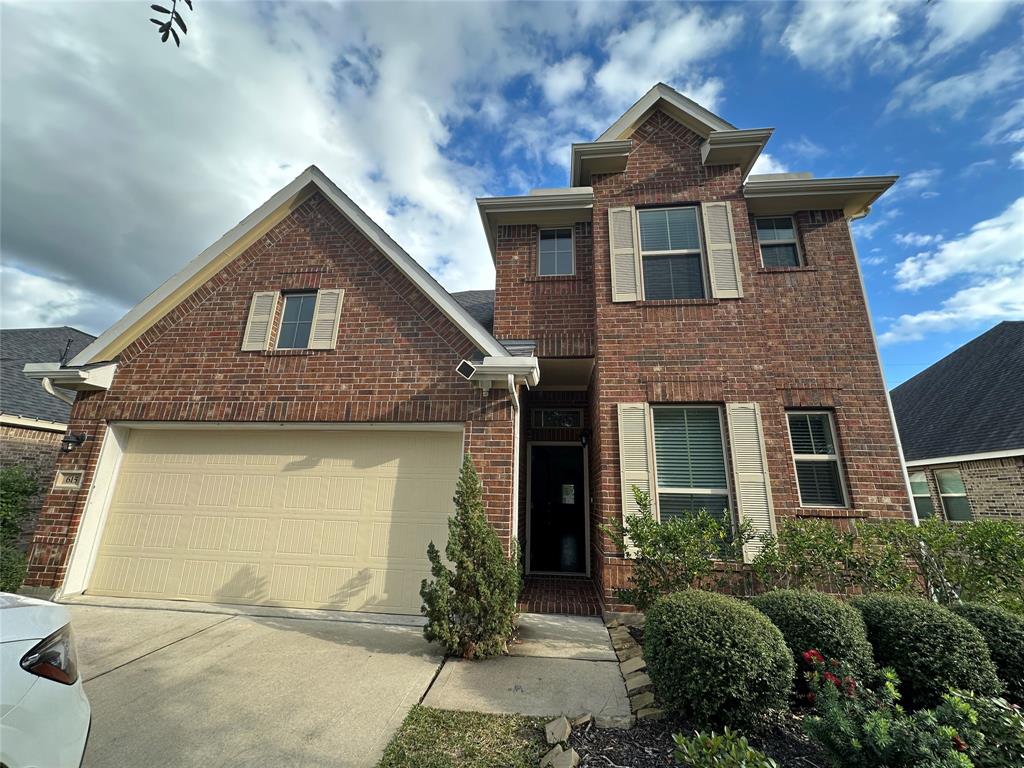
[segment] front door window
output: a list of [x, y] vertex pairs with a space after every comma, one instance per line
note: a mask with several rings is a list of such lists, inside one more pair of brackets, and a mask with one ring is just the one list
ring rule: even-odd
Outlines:
[[584, 573], [586, 569], [586, 525], [584, 457], [585, 449], [579, 445], [532, 445], [531, 450], [530, 517], [530, 572]]

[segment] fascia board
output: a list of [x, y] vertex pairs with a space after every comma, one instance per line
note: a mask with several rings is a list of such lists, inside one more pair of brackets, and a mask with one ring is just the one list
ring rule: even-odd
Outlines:
[[757, 213], [757, 201], [792, 201], [793, 210], [808, 209], [807, 206], [841, 208], [848, 217], [864, 212], [887, 190], [898, 180], [899, 176], [876, 176], [826, 179], [750, 180], [744, 186], [744, 195], [750, 207]]
[[677, 119], [685, 115], [704, 128], [705, 134], [715, 131], [735, 130], [734, 126], [695, 102], [679, 93], [663, 83], [658, 83], [643, 96], [604, 132], [597, 138], [598, 142], [620, 140], [630, 133], [637, 123], [662, 100], [681, 114], [672, 115]]

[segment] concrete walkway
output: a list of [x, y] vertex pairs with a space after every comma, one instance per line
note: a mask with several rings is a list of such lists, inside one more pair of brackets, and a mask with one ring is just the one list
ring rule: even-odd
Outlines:
[[423, 705], [444, 709], [549, 716], [564, 714], [571, 717], [587, 712], [593, 713], [599, 727], [628, 727], [632, 721], [626, 690], [608, 634], [601, 620], [597, 618], [530, 614], [520, 616], [520, 642], [510, 649], [510, 656], [478, 662], [448, 659], [424, 699]]

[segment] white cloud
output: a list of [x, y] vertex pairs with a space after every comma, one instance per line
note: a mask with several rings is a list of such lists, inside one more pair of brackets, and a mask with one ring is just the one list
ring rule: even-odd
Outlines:
[[914, 171], [903, 175], [883, 199], [887, 203], [901, 199], [915, 196], [929, 198], [939, 194], [936, 190], [943, 169], [936, 168]]
[[548, 101], [554, 104], [561, 104], [568, 98], [580, 92], [586, 87], [587, 75], [591, 67], [591, 62], [587, 57], [577, 54], [545, 68], [539, 76], [540, 84]]
[[1013, 4], [1008, 2], [997, 1], [961, 0], [940, 0], [929, 4], [926, 14], [926, 28], [933, 36], [926, 50], [925, 58], [953, 51], [979, 38], [997, 25]]
[[1016, 151], [1011, 157], [1011, 165], [1018, 168], [1024, 169], [1024, 146]]
[[736, 43], [742, 19], [734, 14], [712, 17], [699, 7], [684, 8], [666, 4], [649, 5], [649, 15], [625, 29], [611, 34], [606, 44], [608, 59], [595, 74], [595, 83], [609, 105], [621, 111], [648, 90], [654, 82], [663, 81], [677, 87], [688, 96], [709, 109], [715, 108], [722, 92], [722, 82], [694, 71], [694, 65], [719, 53]]
[[937, 244], [943, 240], [943, 236], [938, 234], [934, 235], [925, 234], [910, 232], [912, 233], [904, 233], [896, 234], [894, 238], [897, 243], [905, 246], [918, 247], [918, 248]]
[[1024, 197], [1020, 197], [998, 216], [975, 224], [968, 233], [955, 239], [941, 242], [934, 250], [920, 253], [903, 261], [896, 269], [897, 289], [914, 290], [939, 283], [956, 275], [981, 276], [987, 280], [1022, 277], [1024, 271]]
[[68, 325], [97, 335], [110, 324], [113, 312], [124, 311], [126, 307], [111, 307], [106, 300], [70, 282], [53, 279], [26, 271], [13, 266], [3, 265], [0, 269], [0, 328], [20, 328]]
[[901, 214], [900, 208], [885, 208], [879, 211], [873, 210], [870, 216], [856, 220], [851, 223], [853, 233], [858, 237], [868, 240], [872, 239], [878, 231], [892, 224]]
[[767, 152], [762, 152], [753, 165], [750, 172], [752, 174], [764, 174], [785, 173], [790, 170], [786, 165]]
[[901, 29], [901, 4], [895, 0], [862, 0], [855, 2], [803, 2], [782, 34], [781, 42], [804, 67], [830, 71], [843, 70], [852, 60], [862, 58], [878, 63], [901, 54], [893, 44]]
[[799, 140], [789, 142], [785, 145], [787, 150], [792, 154], [811, 160], [825, 155], [827, 152], [826, 148], [812, 141], [805, 136], [801, 136]]
[[979, 66], [972, 70], [937, 80], [928, 72], [917, 74], [907, 79], [895, 89], [886, 109], [890, 112], [903, 110], [913, 113], [924, 113], [940, 111], [958, 118], [963, 116], [978, 102], [1006, 92], [1024, 83], [1024, 59], [1018, 49], [1006, 48], [984, 58]]

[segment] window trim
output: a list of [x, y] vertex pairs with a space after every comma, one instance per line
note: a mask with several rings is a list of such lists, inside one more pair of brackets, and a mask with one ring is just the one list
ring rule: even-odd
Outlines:
[[[697, 301], [712, 299], [703, 222], [703, 210], [700, 203], [680, 203], [671, 205], [653, 205], [634, 208], [634, 226], [637, 260], [639, 268], [638, 290], [642, 301]], [[646, 295], [644, 257], [651, 256], [694, 255], [698, 255], [701, 273], [703, 297], [680, 297], [668, 299], [648, 299]], [[699, 248], [695, 249], [644, 251], [639, 221], [641, 212], [678, 209], [679, 208], [691, 208], [695, 210]]]
[[[933, 500], [926, 470], [922, 469], [918, 470], [912, 470], [908, 471], [908, 479], [910, 484], [912, 504], [916, 515], [920, 516], [917, 506], [917, 498], [927, 498], [931, 504], [932, 508], [932, 515], [934, 516], [935, 512]], [[924, 478], [925, 492], [915, 492], [913, 487], [914, 483], [913, 477], [918, 474]]]
[[[663, 491], [658, 482], [657, 463], [657, 447], [654, 426], [654, 411], [660, 409], [695, 409], [714, 410], [718, 411], [724, 467], [725, 471], [726, 493], [729, 511], [731, 531], [735, 534], [738, 527], [738, 511], [734, 499], [732, 483], [731, 461], [723, 406], [719, 404], [683, 403], [651, 403], [647, 410], [650, 453], [650, 469], [652, 489], [651, 507], [656, 521], [661, 524], [660, 495]], [[722, 495], [722, 488], [696, 488], [684, 490], [676, 488], [664, 490], [669, 495]]]
[[[787, 431], [789, 439], [791, 458], [794, 473], [794, 477], [801, 508], [848, 509], [852, 508], [842, 460], [834, 414], [831, 410], [815, 409], [785, 409]], [[797, 461], [832, 461], [836, 462], [843, 500], [843, 504], [813, 504], [805, 503], [801, 495], [797, 465]], [[790, 414], [813, 415], [824, 415], [828, 417], [833, 447], [836, 452], [832, 454], [797, 454], [794, 446], [789, 418]]]
[[[537, 255], [536, 276], [545, 278], [572, 277], [576, 276], [575, 231], [575, 225], [563, 226], [538, 227], [536, 243], [537, 249], [536, 251]], [[570, 234], [570, 253], [571, 257], [572, 271], [568, 273], [541, 273], [540, 245], [542, 232], [559, 231], [562, 230], [568, 230]]]
[[[754, 233], [757, 238], [762, 269], [792, 269], [807, 266], [801, 246], [796, 216], [791, 214], [782, 214], [770, 216], [756, 216], [754, 222]], [[790, 220], [794, 236], [792, 240], [787, 239], [771, 240], [762, 240], [759, 236], [757, 222], [760, 220], [775, 219], [786, 218]], [[764, 259], [763, 244], [780, 245], [794, 244], [796, 250], [797, 264], [784, 266], [776, 265], [767, 265]]]
[[[583, 413], [583, 408], [571, 406], [567, 407], [546, 406], [531, 409], [531, 428], [538, 429], [582, 429], [584, 424]], [[542, 422], [541, 413], [550, 411], [574, 412], [578, 417], [579, 422], [577, 426], [559, 426], [555, 427], [549, 426], [545, 426]]]
[[[310, 350], [309, 344], [312, 337], [313, 324], [316, 320], [316, 312], [319, 295], [319, 289], [303, 289], [290, 291], [280, 291], [280, 318], [274, 318], [277, 327], [274, 336], [274, 350], [287, 351]], [[284, 347], [280, 346], [281, 333], [284, 325], [284, 316], [289, 298], [313, 296], [313, 314], [310, 321], [310, 334], [304, 346]]]
[[[969, 522], [969, 520], [950, 519], [946, 504], [946, 498], [961, 498], [965, 499], [968, 505], [968, 510], [971, 521], [975, 517], [973, 508], [970, 503], [966, 489], [966, 485], [963, 481], [963, 473], [959, 466], [954, 467], [946, 467], [934, 469], [936, 489], [940, 498], [943, 516], [946, 523], [958, 523]], [[939, 478], [939, 473], [953, 471], [958, 474], [961, 483], [964, 487], [964, 493], [944, 493]]]

